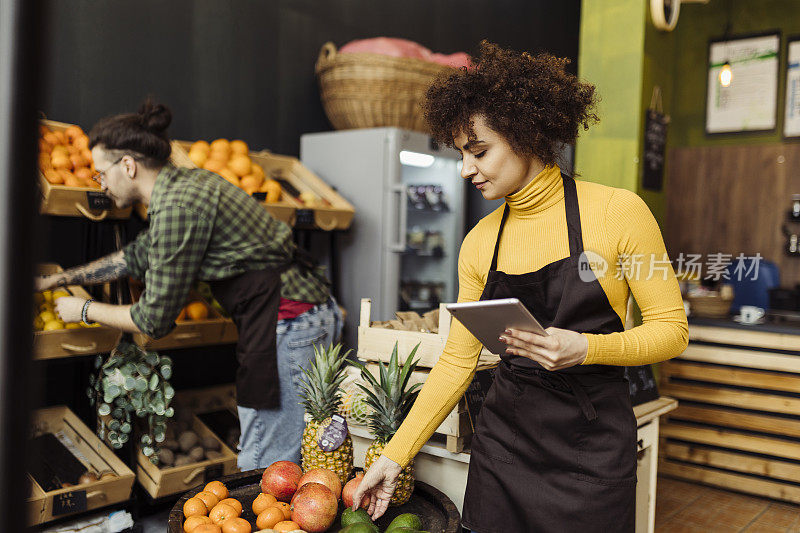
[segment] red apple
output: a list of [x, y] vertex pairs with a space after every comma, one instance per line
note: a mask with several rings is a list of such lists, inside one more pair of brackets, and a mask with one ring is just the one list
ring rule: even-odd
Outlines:
[[298, 489], [308, 482], [315, 482], [324, 485], [330, 489], [338, 500], [341, 496], [342, 490], [342, 486], [338, 476], [335, 472], [325, 468], [317, 468], [307, 471], [301, 478], [298, 485]]
[[338, 500], [333, 493], [327, 486], [314, 482], [308, 482], [298, 489], [292, 503], [291, 519], [300, 526], [300, 528], [309, 533], [320, 533], [326, 531], [334, 522], [338, 512]]
[[[364, 474], [360, 473], [346, 483], [343, 488], [342, 495], [342, 500], [346, 507], [352, 507], [354, 494], [360, 483], [363, 478]], [[360, 507], [367, 508], [369, 507], [370, 499], [366, 494], [362, 499]]]
[[280, 501], [289, 502], [297, 490], [299, 481], [302, 476], [302, 469], [295, 463], [288, 461], [278, 461], [266, 468], [262, 475], [261, 485], [261, 492], [270, 494]]

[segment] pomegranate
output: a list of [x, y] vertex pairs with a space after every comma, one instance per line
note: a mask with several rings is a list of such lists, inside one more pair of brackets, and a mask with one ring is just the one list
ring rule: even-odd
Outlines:
[[280, 501], [289, 502], [297, 490], [299, 481], [302, 476], [302, 469], [295, 463], [288, 461], [277, 461], [265, 469], [262, 475], [261, 486], [262, 493], [270, 494]]
[[[354, 478], [348, 481], [345, 485], [342, 492], [342, 500], [346, 507], [352, 507], [353, 503], [353, 496], [360, 483], [363, 478], [364, 474], [360, 473]], [[360, 507], [367, 508], [369, 507], [370, 499], [366, 494], [362, 499]]]
[[330, 470], [325, 468], [317, 468], [307, 471], [301, 478], [298, 485], [298, 489], [308, 482], [315, 482], [324, 485], [330, 489], [338, 500], [341, 496], [342, 490], [342, 486], [337, 474]]
[[308, 482], [298, 489], [292, 504], [291, 520], [299, 525], [301, 529], [310, 533], [320, 533], [325, 531], [332, 525], [336, 518], [338, 510], [338, 501], [334, 494], [327, 486], [314, 482]]

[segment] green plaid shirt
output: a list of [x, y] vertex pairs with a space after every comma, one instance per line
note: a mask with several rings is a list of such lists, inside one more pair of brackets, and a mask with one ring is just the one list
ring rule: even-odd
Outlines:
[[[123, 249], [129, 274], [145, 283], [145, 291], [131, 309], [131, 317], [141, 331], [154, 338], [163, 337], [175, 327], [174, 321], [187, 301], [190, 288], [196, 282], [226, 279], [250, 271], [282, 266], [290, 262], [296, 248], [290, 227], [272, 217], [255, 199], [217, 175], [207, 170], [180, 168], [168, 164], [160, 172], [155, 183], [149, 207], [149, 229], [143, 231]], [[321, 268], [307, 276], [297, 265], [292, 265], [281, 274], [281, 296], [287, 299], [315, 304], [324, 303], [330, 296]]]

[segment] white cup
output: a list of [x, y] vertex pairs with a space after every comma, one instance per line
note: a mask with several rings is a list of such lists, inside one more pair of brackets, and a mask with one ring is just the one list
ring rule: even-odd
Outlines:
[[759, 321], [765, 314], [765, 310], [762, 308], [754, 306], [741, 306], [740, 311], [740, 319], [741, 323], [746, 324], [753, 324]]

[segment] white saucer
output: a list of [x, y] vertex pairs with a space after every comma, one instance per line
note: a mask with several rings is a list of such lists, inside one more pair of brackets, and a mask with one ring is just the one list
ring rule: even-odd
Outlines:
[[765, 323], [765, 317], [761, 317], [761, 318], [753, 322], [743, 322], [741, 317], [742, 316], [738, 315], [733, 317], [733, 320], [738, 323], [748, 326], [753, 325], [759, 325]]

